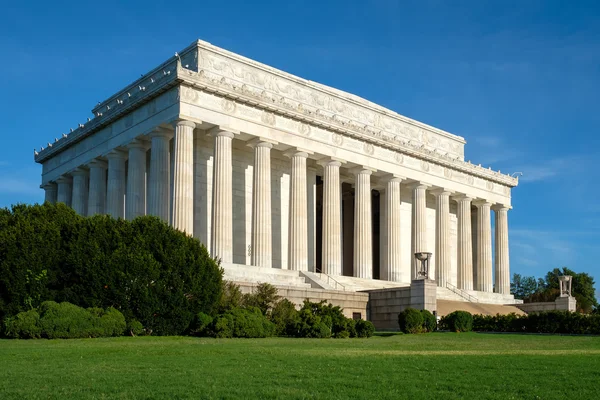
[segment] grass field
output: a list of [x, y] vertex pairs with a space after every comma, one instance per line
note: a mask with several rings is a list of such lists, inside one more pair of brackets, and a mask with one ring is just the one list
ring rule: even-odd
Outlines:
[[38, 398], [43, 399], [115, 398], [122, 399], [188, 398], [267, 399], [339, 398], [402, 399], [466, 398], [471, 399], [600, 399], [600, 337], [578, 337], [439, 333], [423, 335], [397, 335], [367, 339], [290, 339], [222, 340], [179, 337], [150, 337], [74, 340], [0, 341], [0, 399]]

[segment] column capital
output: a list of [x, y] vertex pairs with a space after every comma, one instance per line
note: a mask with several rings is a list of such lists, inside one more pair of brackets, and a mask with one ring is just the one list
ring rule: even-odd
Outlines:
[[270, 149], [275, 145], [279, 143], [276, 141], [261, 137], [257, 137], [250, 140], [246, 143], [246, 145], [252, 148], [259, 147], [265, 147]]
[[175, 121], [174, 120], [173, 125], [174, 127], [181, 126], [188, 126], [186, 127], [196, 128], [197, 126], [197, 124], [198, 123], [183, 119], [179, 119]]
[[143, 150], [148, 150], [150, 146], [147, 140], [144, 139], [140, 137], [139, 137], [129, 142], [126, 147], [129, 149], [136, 148], [145, 149]]
[[108, 159], [125, 159], [127, 158], [127, 154], [125, 151], [117, 149], [113, 149], [108, 153], [104, 156]]
[[174, 137], [174, 132], [168, 129], [161, 127], [157, 127], [149, 133], [148, 132], [148, 137], [151, 138], [158, 137], [162, 137], [170, 139]]
[[424, 182], [422, 181], [414, 181], [410, 183], [409, 182], [408, 187], [411, 189], [428, 189], [432, 187], [432, 185]]
[[349, 172], [354, 175], [358, 175], [360, 174], [367, 175], [371, 175], [372, 173], [377, 171], [378, 170], [369, 167], [363, 166], [358, 166], [350, 169], [349, 168]]
[[465, 202], [469, 202], [469, 203], [473, 201], [473, 197], [470, 196], [465, 194], [454, 194], [456, 195], [452, 195], [452, 199], [454, 200], [458, 203]]
[[406, 177], [401, 175], [395, 174], [387, 174], [387, 175], [382, 176], [380, 180], [385, 183], [390, 182], [396, 182], [401, 183], [407, 179]]
[[95, 159], [91, 161], [86, 165], [90, 168], [102, 168], [106, 169], [108, 167], [108, 163], [106, 161], [99, 159]]
[[295, 157], [297, 157], [308, 158], [308, 154], [309, 155], [315, 154], [312, 151], [301, 148], [295, 147], [296, 148], [291, 148], [287, 150], [283, 153], [283, 155], [290, 158]]
[[224, 126], [220, 126], [220, 125], [212, 128], [207, 131], [207, 135], [214, 136], [223, 136], [227, 137], [232, 138], [236, 135], [237, 135], [241, 134], [239, 130], [235, 130], [231, 128]]
[[444, 195], [449, 196], [453, 194], [454, 192], [454, 191], [444, 188], [435, 188], [429, 191], [436, 196], [442, 196]]
[[508, 206], [503, 204], [495, 204], [491, 206], [494, 211], [508, 211], [512, 209], [512, 206]]
[[56, 179], [56, 183], [58, 184], [71, 183], [72, 181], [72, 177], [68, 175], [63, 175]]
[[492, 205], [492, 203], [487, 200], [483, 199], [478, 199], [472, 202], [472, 204], [476, 206], [478, 208], [484, 208], [482, 207], [490, 208]]
[[49, 190], [56, 189], [56, 183], [54, 182], [48, 182], [44, 184], [42, 184], [41, 183], [40, 188], [45, 190]]
[[73, 176], [83, 176], [88, 175], [89, 171], [86, 166], [80, 166], [72, 171], [70, 174]]
[[345, 163], [345, 161], [341, 159], [333, 157], [325, 157], [317, 161], [317, 164], [322, 166], [323, 167], [328, 166], [326, 165], [338, 166], [338, 167]]

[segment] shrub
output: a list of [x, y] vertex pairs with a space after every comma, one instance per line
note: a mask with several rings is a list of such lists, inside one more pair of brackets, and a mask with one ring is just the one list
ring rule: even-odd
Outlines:
[[423, 314], [418, 310], [409, 307], [402, 311], [398, 316], [398, 321], [401, 332], [414, 334], [415, 333], [421, 333], [423, 330]]
[[451, 313], [442, 318], [440, 322], [444, 328], [454, 332], [471, 332], [473, 325], [473, 319], [472, 315], [468, 312], [459, 310]]
[[436, 330], [437, 328], [437, 320], [435, 316], [430, 311], [426, 310], [421, 310], [421, 312], [423, 319], [423, 330], [426, 332], [432, 332]]
[[216, 313], [221, 295], [222, 272], [217, 263], [197, 240], [172, 228], [158, 218], [147, 216], [128, 221], [103, 215], [83, 218], [63, 204], [46, 204], [40, 205], [16, 205], [10, 210], [0, 208], [0, 320], [38, 306], [44, 301], [69, 302], [85, 308], [92, 307], [106, 308], [112, 306], [124, 314], [127, 320], [138, 320], [151, 332], [162, 335], [186, 333], [199, 312], [210, 314]]
[[213, 322], [213, 317], [207, 314], [201, 312], [197, 314], [197, 315], [190, 333], [193, 335], [202, 336], [208, 336], [209, 334], [208, 330]]
[[132, 320], [128, 323], [127, 328], [128, 331], [131, 336], [138, 336], [143, 334], [144, 333], [144, 329], [142, 324], [138, 321], [134, 319], [135, 320]]
[[268, 283], [260, 283], [253, 291], [253, 293], [244, 295], [242, 301], [245, 306], [256, 307], [260, 309], [265, 316], [269, 313], [276, 303], [281, 297], [277, 294], [278, 292], [276, 287]]
[[14, 318], [8, 318], [6, 325], [6, 336], [16, 338], [61, 338], [65, 339], [70, 338], [105, 337], [122, 335], [126, 327], [125, 319], [122, 313], [112, 307], [105, 311], [99, 308], [84, 309], [66, 302], [60, 303], [45, 301], [38, 309], [17, 314]]
[[371, 337], [374, 333], [375, 332], [375, 328], [372, 322], [360, 319], [356, 321], [355, 325], [356, 331], [356, 337], [363, 338], [367, 338]]
[[30, 311], [19, 313], [14, 317], [10, 317], [5, 320], [5, 336], [12, 338], [20, 338], [29, 339], [40, 338], [42, 330], [39, 322], [40, 318], [39, 313], [35, 310], [30, 310]]
[[275, 335], [280, 336], [296, 336], [296, 327], [299, 322], [298, 312], [293, 303], [286, 299], [282, 299], [276, 303], [271, 312], [270, 319], [275, 325]]

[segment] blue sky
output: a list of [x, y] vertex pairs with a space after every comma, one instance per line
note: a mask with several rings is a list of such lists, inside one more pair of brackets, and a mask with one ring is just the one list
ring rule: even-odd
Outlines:
[[513, 191], [513, 208], [509, 215], [512, 272], [538, 276], [555, 267], [568, 266], [575, 270], [591, 272], [600, 283], [600, 268], [595, 264], [600, 246], [599, 130], [600, 122], [600, 3], [592, 1], [351, 1], [239, 1], [213, 2], [109, 1], [25, 1], [4, 3], [0, 19], [0, 133], [0, 206], [44, 200], [39, 185], [41, 167], [34, 163], [32, 151], [91, 116], [90, 108], [198, 38], [297, 75], [351, 92], [402, 114], [467, 138], [466, 159], [507, 172], [523, 171], [520, 186]]

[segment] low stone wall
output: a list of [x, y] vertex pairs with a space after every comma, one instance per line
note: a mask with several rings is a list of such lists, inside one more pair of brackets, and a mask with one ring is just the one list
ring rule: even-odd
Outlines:
[[[369, 294], [361, 292], [354, 292], [330, 290], [321, 289], [274, 285], [278, 290], [278, 294], [300, 307], [305, 299], [315, 302], [319, 302], [325, 300], [335, 306], [340, 306], [343, 310], [345, 316], [349, 318], [357, 317], [359, 313], [361, 319], [367, 319], [367, 305], [369, 298]], [[242, 282], [234, 282], [239, 286], [242, 293], [251, 293], [257, 285], [256, 283]]]
[[535, 312], [556, 311], [554, 310], [563, 311], [576, 311], [576, 299], [573, 297], [559, 297], [553, 302], [539, 302], [529, 303], [515, 304], [515, 306], [527, 313]]

